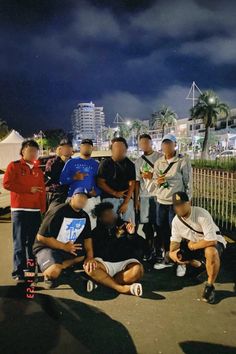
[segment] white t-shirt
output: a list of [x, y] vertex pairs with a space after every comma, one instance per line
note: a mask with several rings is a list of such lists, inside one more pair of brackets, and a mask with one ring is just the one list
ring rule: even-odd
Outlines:
[[226, 242], [223, 236], [217, 234], [216, 232], [219, 232], [219, 229], [212, 219], [212, 217], [208, 211], [200, 207], [193, 206], [191, 209], [191, 213], [189, 217], [183, 220], [193, 228], [197, 231], [203, 232], [203, 234], [198, 234], [200, 233], [195, 232], [183, 224], [176, 215], [172, 222], [172, 232], [171, 241], [181, 243], [182, 239], [186, 239], [191, 241], [196, 242], [203, 240], [210, 241], [217, 241], [221, 242], [226, 247]]

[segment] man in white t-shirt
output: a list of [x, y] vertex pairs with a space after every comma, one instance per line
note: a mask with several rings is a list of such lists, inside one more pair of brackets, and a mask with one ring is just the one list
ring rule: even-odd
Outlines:
[[169, 257], [178, 264], [189, 264], [197, 268], [201, 266], [203, 261], [206, 265], [206, 270], [208, 277], [202, 296], [202, 300], [213, 304], [215, 300], [215, 291], [214, 284], [220, 269], [220, 257], [226, 246], [226, 241], [220, 233], [219, 229], [214, 222], [209, 212], [203, 208], [192, 206], [188, 196], [185, 192], [178, 192], [173, 194], [173, 203], [176, 214], [172, 223], [172, 232]]

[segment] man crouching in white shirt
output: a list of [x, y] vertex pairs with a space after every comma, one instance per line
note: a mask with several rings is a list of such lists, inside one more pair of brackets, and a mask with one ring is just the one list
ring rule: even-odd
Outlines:
[[205, 261], [208, 279], [203, 291], [202, 297], [202, 301], [210, 303], [215, 303], [215, 289], [214, 284], [220, 269], [220, 257], [226, 246], [226, 241], [220, 233], [219, 229], [214, 222], [209, 212], [203, 208], [192, 206], [187, 194], [184, 192], [178, 192], [173, 195], [173, 204], [175, 209], [176, 215], [173, 220], [172, 225], [172, 232], [169, 256], [173, 261], [186, 267], [186, 263], [198, 268], [203, 264], [199, 261]]

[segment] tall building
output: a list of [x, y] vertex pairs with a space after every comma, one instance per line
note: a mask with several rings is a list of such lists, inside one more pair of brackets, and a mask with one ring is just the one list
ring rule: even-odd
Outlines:
[[101, 141], [102, 130], [105, 125], [105, 115], [102, 107], [96, 107], [94, 103], [90, 102], [91, 103], [79, 103], [73, 111], [71, 116], [72, 124], [73, 136], [74, 140], [77, 144], [83, 139], [87, 138], [91, 139], [95, 142]]

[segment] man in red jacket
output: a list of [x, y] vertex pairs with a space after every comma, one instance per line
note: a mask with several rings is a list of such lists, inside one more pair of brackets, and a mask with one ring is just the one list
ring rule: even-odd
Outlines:
[[12, 214], [13, 236], [14, 258], [13, 262], [14, 266], [12, 277], [17, 280], [24, 280], [24, 270], [28, 268], [27, 266], [33, 259], [32, 246], [41, 222], [41, 213], [45, 213], [46, 203], [46, 197], [43, 172], [38, 166], [38, 162], [37, 160], [39, 148], [38, 144], [33, 140], [27, 140], [22, 143], [22, 147], [20, 153], [22, 157], [20, 160], [12, 162], [9, 164], [5, 173], [3, 183], [3, 187], [11, 192], [11, 208]]

